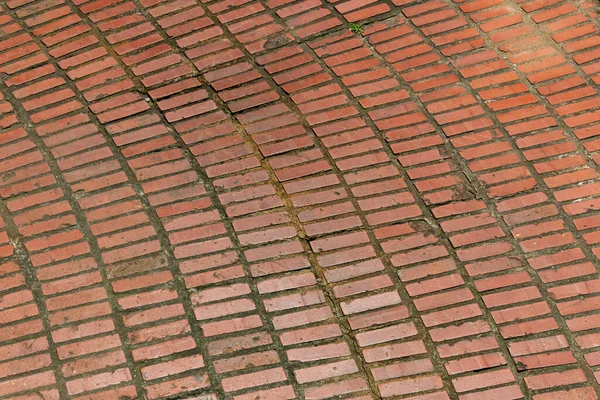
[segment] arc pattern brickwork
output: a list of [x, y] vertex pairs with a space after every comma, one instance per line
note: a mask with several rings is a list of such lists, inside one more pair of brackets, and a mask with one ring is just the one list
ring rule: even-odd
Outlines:
[[597, 1], [590, 0], [5, 0], [0, 7], [0, 399], [211, 399], [401, 399], [426, 400], [597, 399], [600, 394], [600, 138], [600, 42]]

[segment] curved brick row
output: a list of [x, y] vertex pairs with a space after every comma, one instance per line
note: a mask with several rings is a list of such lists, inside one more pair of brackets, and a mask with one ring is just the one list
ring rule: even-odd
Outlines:
[[0, 5], [0, 399], [380, 399], [598, 399], [600, 384], [598, 190], [600, 46], [597, 4], [591, 1], [230, 0], [8, 0]]

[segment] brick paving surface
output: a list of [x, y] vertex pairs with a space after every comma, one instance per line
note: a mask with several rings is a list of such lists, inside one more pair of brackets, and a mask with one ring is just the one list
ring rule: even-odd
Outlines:
[[285, 400], [291, 399], [544, 400], [597, 400], [600, 391], [600, 46], [598, 2], [588, 0], [2, 0], [0, 10], [0, 400], [94, 399]]

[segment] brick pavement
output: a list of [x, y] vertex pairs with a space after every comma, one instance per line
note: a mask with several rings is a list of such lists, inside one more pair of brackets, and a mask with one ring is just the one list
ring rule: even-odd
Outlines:
[[513, 400], [597, 399], [600, 392], [600, 87], [600, 6], [596, 1], [524, 0], [4, 0], [0, 10], [0, 400], [117, 399], [261, 400], [316, 399]]

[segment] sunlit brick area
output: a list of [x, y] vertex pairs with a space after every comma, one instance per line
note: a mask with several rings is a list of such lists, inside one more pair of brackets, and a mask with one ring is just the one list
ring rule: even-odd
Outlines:
[[181, 400], [400, 399], [423, 400], [597, 400], [600, 393], [600, 3], [590, 0], [2, 0], [0, 8], [0, 399], [18, 400]]

